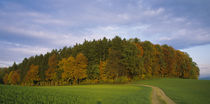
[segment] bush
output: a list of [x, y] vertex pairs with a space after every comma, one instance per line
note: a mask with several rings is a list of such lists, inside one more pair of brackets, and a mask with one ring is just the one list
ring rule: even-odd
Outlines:
[[80, 83], [83, 84], [95, 84], [99, 83], [99, 80], [97, 79], [93, 80], [87, 79], [84, 81]]
[[113, 82], [116, 83], [128, 83], [129, 81], [129, 79], [127, 77], [123, 76], [118, 78]]

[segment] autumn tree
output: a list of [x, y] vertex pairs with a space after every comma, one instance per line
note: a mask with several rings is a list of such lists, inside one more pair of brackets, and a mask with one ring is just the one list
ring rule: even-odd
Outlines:
[[[137, 69], [140, 75], [139, 76], [140, 79], [144, 79], [146, 72], [144, 65], [144, 61], [143, 57], [144, 51], [142, 46], [141, 46], [139, 41], [135, 42], [135, 43], [137, 50], [136, 48], [137, 53], [136, 51], [136, 57], [135, 55], [136, 59], [136, 62], [137, 60], [136, 65]], [[136, 38], [135, 40], [137, 40]]]
[[18, 70], [14, 71], [11, 71], [8, 76], [8, 83], [14, 85], [21, 83], [20, 82], [20, 75], [18, 71]]
[[84, 78], [86, 78], [87, 74], [86, 75], [87, 69], [87, 60], [85, 56], [81, 53], [80, 53], [76, 56], [76, 60], [74, 57], [70, 56], [70, 57], [66, 59], [67, 58], [62, 59], [59, 63], [59, 69], [62, 70], [63, 70], [62, 76], [62, 80], [63, 79], [69, 82], [70, 81], [72, 80], [73, 82], [73, 84], [81, 83], [79, 82]]
[[8, 84], [8, 74], [6, 73], [3, 78], [3, 80], [4, 84]]
[[[141, 41], [137, 38], [126, 40], [128, 39], [121, 39], [118, 35], [112, 39], [108, 39], [104, 38], [102, 39], [89, 41], [85, 40], [83, 44], [77, 44], [73, 46], [63, 48], [58, 50], [54, 49], [50, 52], [43, 54], [32, 56], [28, 58], [24, 58], [22, 62], [17, 64], [15, 63], [11, 66], [7, 68], [3, 68], [0, 72], [0, 83], [4, 82], [6, 84], [17, 84], [26, 82], [31, 85], [40, 82], [40, 85], [44, 85], [44, 83], [51, 83], [58, 82], [61, 84], [66, 84], [70, 83], [75, 84], [79, 83], [82, 81], [96, 81], [100, 80], [110, 82], [118, 80], [122, 78], [132, 80], [149, 78], [154, 77], [167, 77], [190, 78], [197, 79], [200, 73], [197, 65], [187, 53], [177, 50], [170, 46], [166, 45], [161, 45], [155, 44], [155, 45], [148, 41]], [[20, 82], [18, 78], [18, 77], [20, 75]]]
[[29, 85], [33, 85], [36, 84], [39, 80], [40, 82], [39, 71], [39, 66], [37, 65], [32, 64], [30, 67], [30, 68], [27, 73], [25, 77], [25, 82], [31, 84]]
[[56, 54], [53, 54], [53, 55], [49, 57], [48, 64], [49, 67], [48, 68], [45, 72], [45, 77], [47, 81], [51, 81], [56, 79], [56, 73], [58, 61], [57, 62]]
[[74, 72], [74, 79], [79, 82], [77, 83], [80, 83], [80, 79], [81, 81], [82, 79], [87, 77], [87, 73], [86, 75], [87, 69], [87, 65], [88, 63], [86, 57], [81, 53], [80, 53], [76, 56], [75, 65], [76, 63], [76, 68]]
[[155, 45], [154, 48], [154, 61], [153, 59], [154, 62], [152, 64], [152, 75], [155, 77], [163, 77], [161, 76], [162, 74], [164, 69], [162, 69], [162, 67], [164, 64], [163, 56], [161, 46], [159, 45]]
[[59, 65], [59, 70], [63, 71], [62, 75], [62, 79], [65, 81], [70, 82], [71, 79], [72, 81], [74, 76], [73, 75], [75, 68], [75, 58], [71, 56], [68, 58], [64, 58], [60, 61], [59, 62], [58, 67]]
[[106, 65], [106, 61], [101, 61], [100, 64], [99, 68], [100, 72], [100, 79], [101, 81], [105, 81], [107, 78], [105, 70]]
[[154, 60], [155, 52], [154, 54], [155, 50], [154, 52], [154, 47], [152, 43], [148, 41], [145, 41], [141, 43], [142, 47], [144, 51], [143, 57], [144, 63], [144, 67], [146, 71], [146, 77], [150, 78], [151, 76], [152, 78], [152, 67]]

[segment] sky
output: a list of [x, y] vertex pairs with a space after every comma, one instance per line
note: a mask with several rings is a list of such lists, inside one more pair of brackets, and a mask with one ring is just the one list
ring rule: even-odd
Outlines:
[[167, 44], [175, 48], [188, 53], [198, 65], [200, 69], [200, 77], [205, 77], [210, 76], [210, 20], [209, 22], [210, 14], [210, 0], [0, 0], [0, 67], [6, 67], [11, 65], [15, 62], [20, 63], [24, 58], [49, 52], [53, 49], [60, 49], [66, 46], [72, 46], [78, 43], [82, 43], [85, 39], [88, 40], [99, 39], [105, 37], [110, 39], [117, 35], [127, 39], [137, 37], [143, 41], [148, 40], [156, 44]]

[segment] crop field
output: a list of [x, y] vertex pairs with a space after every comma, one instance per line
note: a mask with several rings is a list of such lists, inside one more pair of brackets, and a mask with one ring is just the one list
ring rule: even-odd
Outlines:
[[53, 86], [38, 87], [16, 86], [0, 85], [0, 103], [3, 104], [150, 104], [150, 94], [152, 89], [147, 87], [140, 86], [124, 85], [89, 85], [67, 86], [57, 86], [51, 87]]
[[136, 85], [136, 83], [140, 84], [144, 84], [156, 86], [162, 89], [167, 95], [168, 96], [174, 101], [178, 104], [209, 104], [210, 100], [210, 81], [208, 80], [200, 80], [182, 79], [154, 79], [152, 80], [147, 80], [135, 82]]
[[152, 88], [143, 86], [140, 85], [150, 85], [158, 87], [162, 89], [168, 97], [170, 97], [175, 103], [180, 104], [209, 104], [210, 100], [210, 80], [202, 80], [180, 79], [153, 79], [151, 80], [143, 80], [135, 82], [131, 84], [127, 84], [99, 85], [88, 85], [66, 86], [24, 86], [0, 85], [0, 104], [151, 104], [151, 98]]

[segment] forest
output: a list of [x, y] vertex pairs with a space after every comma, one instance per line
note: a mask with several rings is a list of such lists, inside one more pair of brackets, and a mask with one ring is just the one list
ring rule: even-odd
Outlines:
[[5, 68], [0, 68], [0, 83], [4, 84], [15, 85], [26, 85], [33, 86], [31, 85], [42, 86], [49, 85], [53, 86], [60, 85], [92, 84], [101, 83], [125, 83], [130, 81], [147, 79], [154, 78], [175, 78], [194, 79], [198, 79], [199, 75], [199, 69], [197, 65], [187, 53], [177, 50], [170, 46], [166, 45], [153, 44], [149, 41], [142, 41], [138, 38], [130, 39], [123, 39], [117, 36], [112, 39], [108, 39], [104, 37], [103, 39], [89, 41], [85, 40], [82, 44], [77, 44], [73, 46], [63, 48], [59, 50], [55, 49], [43, 55], [43, 54], [32, 56], [28, 58], [24, 58], [22, 62], [18, 64], [14, 63], [12, 66]]

